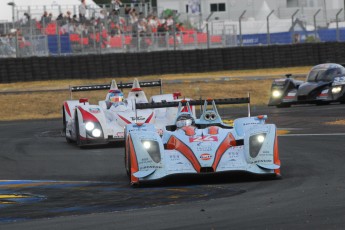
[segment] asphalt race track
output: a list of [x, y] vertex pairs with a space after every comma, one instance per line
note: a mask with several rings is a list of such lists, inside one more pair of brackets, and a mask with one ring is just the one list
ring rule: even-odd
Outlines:
[[[170, 178], [162, 183], [138, 188], [130, 187], [124, 168], [122, 147], [111, 146], [82, 149], [67, 143], [61, 134], [62, 122], [58, 120], [7, 122], [0, 123], [0, 229], [24, 229], [28, 230], [49, 229], [227, 229], [345, 229], [345, 126], [326, 125], [325, 121], [345, 120], [345, 105], [335, 104], [324, 106], [298, 106], [282, 109], [271, 107], [252, 108], [252, 115], [268, 114], [269, 118], [267, 122], [276, 124], [280, 130], [279, 143], [280, 158], [282, 162], [282, 179], [260, 178], [242, 174], [229, 174], [213, 177]], [[219, 110], [223, 115], [229, 118], [246, 115], [245, 109]]]

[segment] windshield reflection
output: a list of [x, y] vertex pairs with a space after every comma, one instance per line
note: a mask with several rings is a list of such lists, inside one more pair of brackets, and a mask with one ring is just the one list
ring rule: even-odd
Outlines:
[[307, 82], [318, 82], [322, 81], [326, 82], [333, 81], [334, 78], [338, 76], [341, 76], [341, 70], [337, 68], [333, 68], [335, 69], [318, 69], [312, 70], [309, 74], [307, 78]]

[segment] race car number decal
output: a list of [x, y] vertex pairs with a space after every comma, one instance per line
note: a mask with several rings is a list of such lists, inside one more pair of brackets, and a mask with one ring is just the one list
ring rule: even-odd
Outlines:
[[189, 138], [189, 142], [203, 142], [212, 141], [216, 141], [214, 142], [218, 141], [218, 140], [217, 136], [199, 136], [197, 137], [191, 137]]
[[328, 93], [329, 90], [327, 89], [324, 90], [317, 96], [322, 97], [327, 97]]

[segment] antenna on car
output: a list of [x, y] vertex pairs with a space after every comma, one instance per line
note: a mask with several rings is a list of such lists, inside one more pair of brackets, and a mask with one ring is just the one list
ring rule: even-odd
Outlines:
[[69, 85], [70, 97], [71, 101], [72, 99], [72, 92], [71, 85]]
[[138, 123], [137, 120], [137, 115], [136, 102], [136, 97], [134, 100], [135, 104], [134, 102], [135, 116], [135, 123], [137, 124]]
[[251, 111], [250, 102], [250, 92], [248, 92], [248, 117], [252, 116], [251, 115]]
[[159, 79], [160, 85], [160, 93], [162, 96], [163, 92], [163, 88], [162, 90], [163, 84], [162, 79]]
[[[204, 105], [200, 104], [200, 111], [203, 111], [203, 106]], [[202, 99], [201, 95], [199, 99], [200, 99], [200, 102]]]

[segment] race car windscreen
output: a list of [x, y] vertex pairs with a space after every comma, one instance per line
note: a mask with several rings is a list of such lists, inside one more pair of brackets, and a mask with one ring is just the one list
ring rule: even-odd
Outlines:
[[332, 68], [334, 69], [315, 69], [310, 71], [307, 78], [307, 82], [318, 82], [322, 81], [326, 82], [333, 81], [334, 77], [342, 75], [341, 74], [341, 70], [337, 68]]

